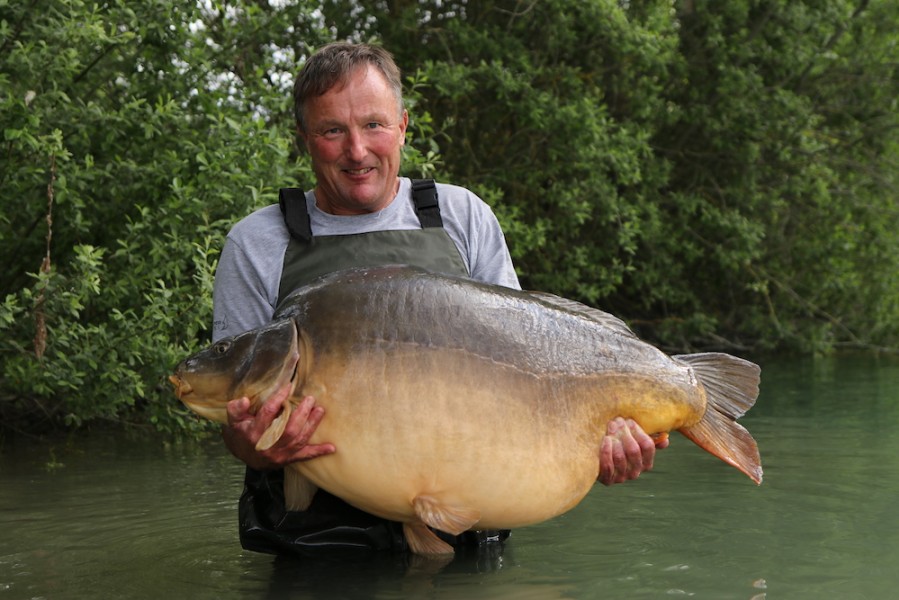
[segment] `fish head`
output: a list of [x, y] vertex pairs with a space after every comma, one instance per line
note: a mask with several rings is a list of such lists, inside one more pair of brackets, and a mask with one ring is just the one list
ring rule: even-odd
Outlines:
[[190, 409], [201, 416], [220, 423], [227, 423], [227, 403], [233, 399], [245, 397], [250, 398], [252, 413], [273, 393], [287, 383], [291, 384], [291, 392], [297, 383], [297, 367], [299, 363], [298, 327], [292, 318], [275, 321], [265, 326], [234, 336], [222, 339], [182, 361], [169, 378], [175, 388], [176, 395]]

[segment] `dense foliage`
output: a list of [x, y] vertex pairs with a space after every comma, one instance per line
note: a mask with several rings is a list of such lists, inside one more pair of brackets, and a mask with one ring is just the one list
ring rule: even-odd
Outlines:
[[841, 346], [895, 346], [899, 340], [899, 210], [896, 199], [899, 6], [885, 0], [579, 1], [325, 0], [172, 0], [83, 2], [78, 0], [0, 1], [0, 257], [0, 417], [8, 427], [76, 426], [100, 419], [146, 421], [166, 430], [189, 425], [164, 379], [174, 363], [208, 339], [212, 281], [218, 251], [231, 223], [255, 208], [274, 201], [278, 186], [314, 184], [306, 160], [294, 141], [289, 92], [294, 73], [311, 50], [332, 39], [377, 40], [393, 52], [409, 79], [406, 98], [412, 120], [405, 170], [472, 187], [491, 203], [502, 220], [524, 286], [549, 290], [605, 308], [627, 319], [644, 337], [670, 348], [788, 349], [819, 353]]

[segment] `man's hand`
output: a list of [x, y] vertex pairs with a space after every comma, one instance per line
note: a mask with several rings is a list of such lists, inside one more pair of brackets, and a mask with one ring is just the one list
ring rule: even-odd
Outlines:
[[669, 442], [666, 434], [656, 439], [645, 433], [635, 421], [619, 417], [610, 421], [600, 447], [600, 467], [597, 480], [605, 486], [637, 478], [641, 473], [652, 469], [656, 448], [666, 448]]
[[307, 396], [291, 413], [283, 434], [271, 448], [263, 451], [256, 450], [257, 442], [279, 414], [290, 393], [289, 383], [277, 391], [262, 405], [255, 415], [249, 412], [250, 400], [244, 397], [230, 401], [227, 405], [228, 423], [221, 431], [226, 446], [234, 456], [246, 463], [249, 467], [259, 470], [269, 470], [281, 468], [291, 463], [310, 459], [335, 452], [336, 448], [331, 443], [309, 444], [310, 439], [324, 415], [324, 408], [315, 405], [314, 397]]

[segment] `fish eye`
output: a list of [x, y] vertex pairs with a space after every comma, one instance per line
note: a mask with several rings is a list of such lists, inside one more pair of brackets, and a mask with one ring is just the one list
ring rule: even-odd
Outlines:
[[222, 355], [227, 353], [231, 346], [231, 341], [220, 341], [213, 346], [213, 352], [217, 355]]

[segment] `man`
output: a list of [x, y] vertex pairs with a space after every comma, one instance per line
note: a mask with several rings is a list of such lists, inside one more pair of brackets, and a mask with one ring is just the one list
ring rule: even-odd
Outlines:
[[[400, 73], [388, 51], [370, 45], [338, 43], [325, 46], [307, 61], [294, 87], [296, 127], [308, 150], [317, 180], [315, 188], [304, 194], [283, 192], [281, 206], [264, 207], [238, 223], [228, 235], [216, 275], [214, 297], [214, 339], [230, 336], [269, 322], [281, 298], [322, 274], [354, 266], [406, 263], [517, 289], [519, 285], [501, 229], [490, 208], [467, 189], [441, 184], [429, 188], [398, 177], [408, 118], [403, 106]], [[405, 549], [401, 526], [364, 513], [319, 490], [307, 512], [285, 511], [281, 484], [284, 465], [340, 451], [329, 443], [308, 443], [325, 412], [308, 396], [292, 414], [282, 438], [270, 449], [258, 452], [254, 445], [280, 411], [287, 390], [281, 390], [254, 415], [245, 397], [228, 403], [229, 424], [222, 431], [228, 449], [248, 466], [245, 489], [240, 502], [240, 540], [247, 549], [277, 553], [320, 554], [329, 550]], [[629, 480], [652, 467], [655, 449], [654, 441], [633, 422], [616, 419], [610, 423], [600, 451], [599, 481], [608, 484]], [[504, 539], [508, 532], [467, 532], [458, 538], [446, 537], [453, 544], [475, 544]]]

